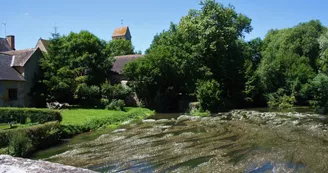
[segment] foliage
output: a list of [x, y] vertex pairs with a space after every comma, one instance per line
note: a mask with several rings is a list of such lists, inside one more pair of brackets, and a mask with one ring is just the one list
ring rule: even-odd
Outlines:
[[312, 97], [308, 93], [310, 82], [314, 77], [318, 67], [316, 63], [319, 53], [319, 44], [317, 40], [325, 29], [319, 21], [314, 21], [314, 20], [306, 23], [302, 23], [292, 28], [277, 30], [270, 30], [264, 40], [262, 51], [262, 60], [256, 72], [256, 74], [260, 79], [262, 89], [265, 94], [276, 92], [280, 88], [284, 88], [289, 95], [294, 95], [298, 104], [305, 104]]
[[284, 89], [279, 88], [277, 92], [273, 93], [267, 94], [268, 105], [270, 108], [274, 108], [283, 109], [292, 108], [296, 100], [294, 96], [292, 95], [290, 96], [286, 95]]
[[62, 119], [60, 112], [52, 110], [42, 109], [19, 108], [0, 108], [0, 122], [3, 123], [9, 123], [14, 122], [22, 124], [26, 123], [26, 121], [28, 121], [32, 123], [43, 123], [51, 121], [61, 121]]
[[244, 54], [245, 60], [243, 69], [245, 77], [245, 88], [243, 92], [247, 106], [253, 105], [256, 106], [262, 106], [266, 105], [262, 103], [266, 102], [262, 94], [263, 92], [263, 88], [261, 84], [259, 75], [256, 72], [259, 66], [262, 59], [262, 55], [261, 53], [263, 45], [263, 40], [259, 39], [261, 38], [257, 38], [250, 41], [245, 45]]
[[320, 55], [318, 60], [318, 64], [320, 72], [325, 73], [327, 74], [328, 72], [328, 32], [325, 32], [320, 36], [318, 40], [320, 48]]
[[328, 76], [325, 74], [321, 73], [317, 75], [312, 82], [312, 92], [314, 96], [314, 100], [312, 101], [312, 105], [315, 106], [316, 110], [321, 113], [327, 113], [328, 111]]
[[20, 128], [9, 130], [0, 130], [0, 147], [9, 146], [8, 150], [9, 154], [12, 154], [16, 156], [26, 156], [36, 149], [41, 149], [57, 143], [59, 140], [61, 135], [60, 126], [59, 122], [46, 122], [48, 123], [28, 127], [24, 128]]
[[203, 110], [218, 111], [229, 109], [270, 105], [268, 106], [281, 108], [295, 105], [308, 105], [310, 99], [318, 107], [325, 107], [326, 102], [324, 94], [319, 95], [323, 88], [320, 83], [325, 81], [323, 75], [328, 75], [328, 30], [317, 20], [313, 20], [299, 24], [290, 28], [270, 30], [262, 41], [259, 37], [249, 41], [245, 41], [244, 36], [252, 31], [251, 19], [244, 15], [237, 12], [232, 5], [226, 6], [213, 0], [202, 0], [199, 9], [191, 9], [177, 24], [171, 23], [168, 29], [154, 36], [153, 42], [145, 52], [145, 56], [129, 63], [124, 68], [124, 76], [128, 78], [130, 89], [117, 85], [111, 85], [107, 81], [112, 79], [110, 70], [115, 56], [136, 53], [130, 41], [123, 40], [103, 41], [87, 31], [82, 31], [78, 33], [71, 33], [67, 36], [54, 35], [53, 39], [50, 41], [49, 52], [41, 62], [43, 81], [38, 88], [43, 94], [34, 93], [35, 99], [44, 100], [46, 95], [50, 101], [68, 102], [72, 104], [80, 104], [84, 106], [99, 106], [104, 107], [110, 104], [114, 100], [123, 100], [134, 91], [145, 106], [160, 112], [179, 111], [182, 103], [199, 101]]
[[24, 157], [28, 155], [33, 149], [32, 141], [31, 140], [26, 134], [27, 133], [16, 133], [10, 135], [8, 150], [8, 154], [17, 157]]
[[210, 111], [203, 111], [200, 109], [192, 109], [189, 113], [191, 114], [189, 115], [195, 116], [206, 117], [211, 115]]
[[95, 85], [97, 86], [106, 81], [110, 74], [113, 58], [105, 52], [106, 42], [101, 40], [91, 33], [87, 31], [82, 31], [78, 33], [71, 32], [68, 36], [60, 36], [58, 35], [54, 36], [50, 41], [48, 53], [46, 55], [41, 61], [41, 67], [44, 72], [43, 84], [47, 87], [46, 95], [48, 95], [48, 101], [55, 101], [73, 103], [75, 102], [75, 95], [81, 85], [84, 86], [91, 86]]
[[123, 100], [132, 93], [131, 89], [124, 87], [120, 84], [112, 85], [110, 83], [106, 82], [102, 84], [101, 87], [102, 98], [109, 99], [107, 100], [117, 99], [121, 99]]
[[120, 39], [122, 40], [113, 40], [106, 44], [105, 49], [104, 48], [105, 53], [111, 57], [119, 56], [121, 55], [125, 55], [134, 54], [134, 48], [131, 42], [131, 41]]
[[114, 99], [106, 106], [106, 109], [111, 110], [113, 110], [122, 111], [125, 106], [125, 102], [122, 100], [118, 100]]
[[78, 100], [79, 105], [80, 105], [84, 107], [91, 107], [99, 105], [99, 100], [101, 97], [101, 92], [99, 87], [94, 85], [90, 86], [90, 87], [85, 84], [82, 84], [78, 86], [76, 92], [75, 91], [75, 96], [79, 101]]
[[217, 81], [213, 80], [209, 81], [205, 81], [199, 82], [197, 89], [197, 98], [200, 103], [201, 108], [204, 110], [216, 111], [221, 107], [225, 107], [221, 105], [223, 104], [221, 97], [221, 93], [222, 94], [220, 85]]
[[155, 36], [153, 42], [150, 47], [146, 52], [146, 56], [143, 58], [128, 64], [124, 71], [132, 86], [136, 91], [138, 95], [147, 107], [154, 108], [159, 111], [168, 111], [175, 108], [179, 100], [187, 99], [191, 101], [196, 100], [196, 88], [197, 81], [208, 81], [214, 80], [223, 85], [221, 87], [223, 100], [232, 103], [223, 105], [234, 107], [241, 103], [243, 99], [242, 92], [244, 88], [243, 66], [244, 62], [243, 56], [245, 43], [241, 40], [245, 33], [249, 33], [252, 29], [250, 25], [251, 20], [247, 17], [236, 12], [232, 6], [225, 7], [221, 4], [217, 3], [213, 0], [201, 1], [201, 10], [190, 10], [189, 14], [181, 19], [180, 23], [176, 25], [171, 23], [169, 30], [163, 32]]

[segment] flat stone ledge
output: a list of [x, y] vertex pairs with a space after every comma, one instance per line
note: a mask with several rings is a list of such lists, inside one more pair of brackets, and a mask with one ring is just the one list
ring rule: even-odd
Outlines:
[[96, 172], [90, 170], [68, 166], [56, 163], [48, 162], [49, 161], [33, 160], [13, 157], [8, 155], [0, 155], [0, 173], [94, 173]]

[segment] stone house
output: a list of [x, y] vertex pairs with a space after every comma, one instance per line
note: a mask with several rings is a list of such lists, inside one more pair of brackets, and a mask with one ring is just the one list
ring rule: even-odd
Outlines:
[[112, 76], [114, 83], [119, 83], [123, 84], [123, 85], [127, 83], [127, 79], [126, 78], [122, 73], [123, 73], [123, 69], [126, 64], [139, 58], [144, 57], [144, 55], [138, 54], [132, 54], [130, 55], [126, 55], [118, 56], [114, 57], [115, 61], [113, 64], [112, 68], [112, 72], [113, 72]]
[[35, 47], [35, 48], [39, 48], [42, 52], [47, 52], [49, 44], [49, 40], [47, 40], [40, 38], [37, 43]]
[[131, 41], [131, 39], [132, 37], [128, 26], [123, 26], [125, 27], [119, 27], [115, 29], [112, 35], [112, 40], [118, 40], [122, 39]]
[[42, 52], [39, 48], [35, 48], [20, 50], [15, 50], [15, 36], [7, 36], [7, 39], [0, 38], [0, 106], [33, 106], [32, 100], [29, 94], [31, 90], [34, 86], [37, 80], [39, 69], [39, 59], [43, 56]]

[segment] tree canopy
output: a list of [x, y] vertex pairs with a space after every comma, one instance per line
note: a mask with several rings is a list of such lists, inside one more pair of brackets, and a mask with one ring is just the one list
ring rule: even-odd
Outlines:
[[[44, 73], [42, 82], [46, 87], [47, 101], [55, 101], [73, 103], [80, 103], [82, 99], [87, 100], [100, 99], [100, 86], [109, 80], [112, 74], [111, 69], [114, 61], [114, 56], [129, 54], [133, 53], [134, 49], [130, 41], [122, 40], [115, 40], [108, 42], [100, 39], [88, 31], [82, 31], [78, 33], [72, 32], [66, 36], [54, 35], [50, 42], [48, 52], [42, 60], [41, 63], [41, 67]], [[90, 101], [88, 103], [92, 102], [94, 101]]]
[[[124, 76], [128, 78], [128, 84], [136, 93], [145, 106], [155, 109], [160, 112], [175, 111], [188, 107], [187, 102], [199, 102], [202, 110], [212, 112], [236, 108], [263, 106], [282, 108], [290, 107], [294, 105], [313, 105], [322, 112], [327, 112], [328, 99], [326, 95], [328, 72], [328, 29], [317, 20], [313, 20], [301, 23], [291, 28], [279, 29], [273, 29], [268, 32], [264, 39], [258, 38], [246, 41], [243, 37], [252, 31], [251, 20], [246, 15], [238, 13], [232, 5], [225, 6], [213, 0], [202, 0], [199, 9], [192, 9], [176, 24], [171, 22], [168, 29], [155, 35], [150, 47], [145, 51], [145, 56], [127, 64], [124, 69]], [[88, 100], [88, 104], [99, 101], [108, 104], [110, 99], [122, 99], [129, 91], [122, 91], [122, 86], [112, 86], [108, 82], [112, 75], [111, 68], [114, 61], [114, 56], [136, 53], [131, 42], [123, 40], [104, 41], [87, 31], [83, 31], [65, 36], [54, 35], [50, 42], [49, 52], [41, 62], [41, 66], [44, 72], [42, 84], [48, 99], [81, 104]]]
[[147, 106], [160, 110], [169, 110], [170, 104], [176, 105], [178, 101], [188, 100], [201, 102], [202, 108], [212, 111], [253, 106], [278, 105], [282, 107], [296, 105], [307, 105], [314, 99], [319, 98], [314, 95], [313, 81], [318, 73], [327, 73], [327, 58], [328, 38], [327, 29], [317, 20], [301, 23], [291, 28], [270, 30], [264, 39], [258, 38], [248, 41], [243, 40], [245, 35], [252, 31], [251, 19], [244, 15], [236, 12], [233, 6], [225, 6], [212, 0], [205, 0], [200, 3], [200, 9], [193, 9], [176, 24], [171, 23], [169, 29], [155, 36], [153, 41], [144, 58], [129, 64], [125, 69], [125, 74], [130, 79], [130, 83], [135, 89]]

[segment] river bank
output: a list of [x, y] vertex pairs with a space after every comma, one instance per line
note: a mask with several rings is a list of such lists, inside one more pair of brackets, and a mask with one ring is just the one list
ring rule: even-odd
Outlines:
[[[12, 119], [14, 118], [18, 119], [21, 117], [25, 117], [22, 121], [23, 125], [17, 126], [15, 124], [15, 128], [0, 129], [0, 154], [9, 154], [13, 156], [23, 157], [27, 157], [42, 149], [47, 149], [59, 143], [60, 144], [65, 143], [66, 139], [76, 135], [88, 132], [92, 132], [96, 134], [100, 133], [99, 130], [111, 130], [116, 128], [125, 122], [139, 121], [148, 117], [154, 114], [154, 112], [145, 108], [130, 108], [126, 107], [123, 111], [119, 111], [99, 109], [67, 109], [58, 111], [45, 109], [13, 108], [3, 108], [1, 116], [3, 120], [8, 120], [8, 117]], [[49, 120], [53, 120], [53, 122], [42, 123], [33, 119]], [[55, 117], [58, 121], [48, 118], [50, 117]], [[30, 122], [32, 120], [33, 123], [23, 124], [26, 121]], [[31, 116], [31, 118], [25, 118]]]
[[45, 160], [86, 168], [101, 172], [115, 172], [119, 171], [126, 172], [159, 172], [163, 171], [174, 172], [262, 172], [267, 171], [286, 172], [290, 171], [303, 172], [324, 172], [328, 171], [326, 163], [328, 163], [328, 149], [326, 144], [328, 140], [326, 133], [327, 129], [326, 117], [317, 114], [297, 113], [262, 112], [246, 110], [235, 110], [230, 112], [217, 114], [217, 117], [199, 117], [181, 116], [177, 118], [163, 119], [148, 119], [138, 123], [133, 123], [124, 127], [120, 130], [103, 134], [94, 140], [72, 144], [70, 150], [49, 156]]

